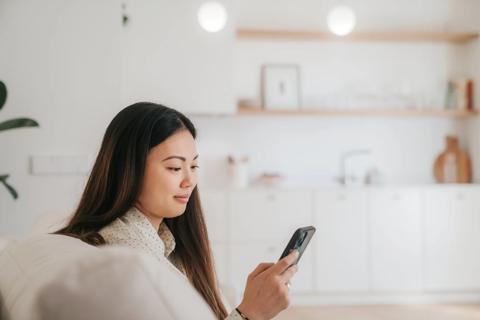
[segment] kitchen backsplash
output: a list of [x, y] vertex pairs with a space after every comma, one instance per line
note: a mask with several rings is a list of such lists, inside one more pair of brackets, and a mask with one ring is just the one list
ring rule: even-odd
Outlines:
[[263, 173], [276, 173], [286, 176], [282, 183], [287, 186], [297, 186], [330, 185], [341, 173], [341, 156], [346, 152], [359, 149], [368, 150], [368, 154], [355, 156], [350, 159], [348, 166], [357, 175], [366, 170], [376, 168], [379, 181], [388, 184], [403, 184], [430, 183], [434, 182], [432, 170], [434, 159], [443, 148], [444, 136], [448, 134], [459, 135], [462, 146], [465, 142], [465, 126], [460, 122], [438, 118], [417, 118], [359, 117], [345, 118], [306, 116], [233, 116], [221, 117], [191, 116], [198, 130], [198, 145], [200, 156], [200, 180], [203, 186], [224, 186], [229, 184], [229, 177], [227, 155], [248, 156], [248, 180], [252, 182]]

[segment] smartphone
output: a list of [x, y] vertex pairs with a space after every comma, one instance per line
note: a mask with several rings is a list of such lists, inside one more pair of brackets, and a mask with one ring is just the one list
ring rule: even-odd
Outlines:
[[316, 230], [313, 226], [308, 226], [306, 227], [298, 228], [294, 233], [291, 238], [283, 252], [279, 259], [281, 259], [288, 255], [292, 250], [298, 250], [299, 254], [297, 259], [293, 264], [297, 264], [310, 241], [314, 234]]

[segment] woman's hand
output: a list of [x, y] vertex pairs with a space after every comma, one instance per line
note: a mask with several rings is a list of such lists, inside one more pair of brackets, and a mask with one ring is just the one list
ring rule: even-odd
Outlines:
[[258, 265], [254, 271], [249, 274], [242, 302], [237, 308], [251, 320], [263, 320], [270, 319], [289, 306], [289, 289], [287, 284], [297, 270], [297, 265], [290, 266], [295, 262], [298, 257], [298, 251], [294, 250], [292, 253], [280, 260], [276, 264], [270, 263], [262, 263]]

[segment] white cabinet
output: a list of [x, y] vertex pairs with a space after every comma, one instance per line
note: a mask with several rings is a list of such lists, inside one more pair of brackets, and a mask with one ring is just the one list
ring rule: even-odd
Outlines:
[[211, 248], [213, 256], [215, 267], [216, 273], [220, 284], [229, 284], [230, 280], [228, 276], [228, 254], [229, 248], [227, 244], [211, 243]]
[[314, 239], [316, 246], [316, 289], [320, 291], [344, 292], [351, 291], [365, 291], [369, 290], [368, 249], [368, 218], [367, 214], [368, 206], [368, 199], [366, 189], [350, 189], [334, 191], [330, 190], [318, 191], [315, 195], [314, 213], [315, 225], [317, 229]]
[[235, 100], [233, 86], [234, 29], [231, 16], [225, 29], [216, 33], [205, 32], [199, 25], [196, 14], [200, 3], [195, 1], [143, 0], [136, 0], [128, 3], [126, 10], [130, 18], [129, 24], [123, 28], [122, 95], [124, 104], [140, 101], [150, 101], [162, 103], [186, 113], [232, 114], [235, 109]]
[[200, 197], [205, 221], [207, 228], [216, 270], [219, 281], [222, 284], [229, 284], [228, 269], [228, 249], [227, 237], [228, 231], [227, 229], [228, 225], [227, 221], [228, 217], [227, 204], [228, 198], [227, 193], [221, 190], [207, 190], [209, 189], [200, 191]]
[[[242, 293], [245, 286], [248, 274], [254, 270], [259, 263], [266, 262], [276, 262], [288, 242], [281, 242], [273, 243], [259, 242], [261, 243], [239, 244], [233, 244], [230, 246], [229, 259], [230, 276], [231, 281], [238, 293]], [[308, 248], [305, 252], [298, 264], [298, 271], [291, 280], [291, 293], [297, 293], [311, 292], [314, 290], [313, 283], [313, 251], [307, 252], [310, 248]]]
[[317, 231], [311, 243], [299, 264], [299, 271], [292, 281], [292, 293], [317, 293], [331, 297], [359, 294], [363, 296], [388, 297], [392, 294], [403, 294], [454, 293], [479, 292], [480, 285], [480, 188], [469, 186], [435, 186], [429, 187], [337, 188], [332, 189], [280, 190], [258, 189], [236, 190], [209, 190], [202, 193], [202, 201], [220, 281], [234, 286], [238, 300], [242, 296], [248, 274], [261, 262], [276, 262], [295, 229], [301, 226], [314, 225]]
[[371, 189], [369, 196], [369, 209], [371, 260], [371, 290], [376, 291], [418, 291], [422, 289], [422, 218], [420, 189], [414, 188], [388, 188], [384, 189]]
[[282, 243], [288, 240], [295, 230], [300, 227], [307, 226], [312, 224], [312, 190], [295, 190], [291, 191], [281, 190], [268, 190], [258, 189], [231, 191], [229, 203], [229, 219], [230, 241], [235, 242], [279, 241]]
[[[312, 190], [294, 190], [296, 191], [253, 189], [248, 190], [239, 190], [230, 192], [229, 201], [229, 223], [230, 245], [228, 265], [230, 278], [238, 292], [242, 292], [248, 275], [260, 262], [276, 262], [279, 258], [293, 233], [297, 228], [312, 225]], [[292, 292], [305, 292], [313, 290], [313, 248], [309, 247], [299, 263], [299, 270], [292, 282]]]
[[425, 286], [427, 290], [459, 290], [480, 289], [480, 188], [455, 186], [435, 189], [425, 191]]
[[219, 190], [202, 190], [200, 193], [202, 207], [210, 241], [214, 243], [227, 243], [228, 227], [228, 211], [227, 205], [228, 197], [226, 192]]

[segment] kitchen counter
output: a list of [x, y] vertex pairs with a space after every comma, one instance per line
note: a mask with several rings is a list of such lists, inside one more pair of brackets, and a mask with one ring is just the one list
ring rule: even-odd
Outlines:
[[409, 184], [387, 184], [365, 185], [343, 185], [336, 183], [320, 183], [318, 184], [281, 184], [269, 186], [265, 185], [252, 185], [242, 188], [230, 186], [198, 186], [203, 190], [243, 191], [252, 190], [297, 190], [336, 190], [340, 191], [344, 190], [367, 189], [409, 189], [413, 188], [424, 189], [447, 189], [452, 188], [471, 189], [480, 188], [480, 183], [462, 184], [439, 184], [431, 183]]

